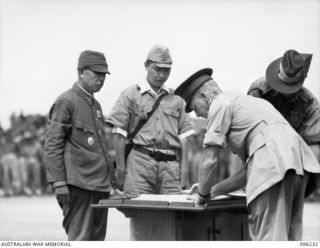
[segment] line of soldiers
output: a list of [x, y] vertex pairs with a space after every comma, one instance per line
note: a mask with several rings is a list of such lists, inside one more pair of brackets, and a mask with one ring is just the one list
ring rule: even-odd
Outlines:
[[45, 116], [37, 115], [26, 115], [21, 114], [17, 116], [13, 114], [10, 119], [12, 124], [8, 130], [1, 129], [0, 138], [0, 196], [25, 195], [29, 196], [34, 195], [39, 195], [50, 192], [46, 179], [45, 169], [43, 161], [43, 144], [47, 121]]

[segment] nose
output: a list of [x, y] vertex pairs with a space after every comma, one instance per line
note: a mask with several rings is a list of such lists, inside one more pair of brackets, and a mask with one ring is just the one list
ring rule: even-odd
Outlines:
[[160, 71], [158, 74], [158, 78], [160, 78], [160, 79], [164, 77], [164, 73]]
[[104, 82], [106, 77], [104, 76], [106, 75], [99, 75], [99, 81], [103, 83]]

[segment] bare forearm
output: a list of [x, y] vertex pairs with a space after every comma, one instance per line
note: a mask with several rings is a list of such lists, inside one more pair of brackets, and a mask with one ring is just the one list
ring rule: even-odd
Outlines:
[[211, 197], [229, 193], [242, 188], [245, 187], [246, 183], [246, 169], [242, 167], [238, 170], [238, 171], [228, 178], [215, 185], [211, 188]]
[[188, 157], [188, 146], [187, 139], [185, 139], [181, 141], [181, 159], [180, 163], [181, 169], [181, 174], [180, 179], [181, 177], [181, 182], [182, 186], [189, 186], [189, 174]]
[[116, 134], [115, 137], [115, 141], [116, 155], [116, 159], [117, 169], [122, 170], [126, 169], [125, 168], [125, 152], [126, 138], [120, 134]]
[[202, 195], [206, 195], [210, 194], [210, 190], [212, 185], [216, 184], [216, 174], [219, 158], [219, 156], [220, 148], [216, 147], [208, 147], [203, 151], [201, 161], [199, 167], [199, 176], [198, 180], [199, 184], [199, 193]]

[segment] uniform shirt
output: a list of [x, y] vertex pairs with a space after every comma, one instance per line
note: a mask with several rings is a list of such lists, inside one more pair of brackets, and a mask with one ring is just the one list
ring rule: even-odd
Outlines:
[[271, 88], [267, 83], [265, 77], [259, 79], [251, 85], [247, 94], [262, 98], [270, 102], [285, 118], [296, 131], [296, 132], [300, 134], [307, 144], [311, 145], [320, 143], [320, 106], [317, 100], [309, 90], [304, 87], [301, 89], [291, 97], [287, 98], [281, 94]]
[[55, 183], [55, 186], [67, 184], [73, 185], [87, 190], [108, 192], [111, 189], [110, 184], [110, 178], [109, 165], [112, 169], [111, 161], [106, 152], [106, 142], [104, 134], [104, 121], [100, 104], [87, 92], [75, 83], [72, 88], [59, 96], [51, 108], [49, 115], [49, 126], [46, 135], [44, 150], [44, 155], [47, 171], [47, 178], [49, 183]]
[[222, 92], [212, 100], [209, 110], [208, 116], [207, 131], [204, 138], [204, 146], [209, 145], [216, 145], [225, 148], [227, 145], [245, 161], [247, 156], [247, 138], [249, 133], [262, 121], [269, 122], [277, 122], [286, 123], [282, 116], [267, 102], [251, 97], [244, 96], [237, 92], [233, 91]]
[[115, 127], [115, 131], [127, 137], [128, 134], [132, 133], [139, 122], [139, 119], [146, 118], [147, 113], [151, 111], [155, 101], [160, 94], [168, 94], [163, 97], [157, 109], [150, 118], [136, 135], [133, 140], [133, 144], [141, 145], [152, 148], [176, 149], [180, 148], [180, 139], [186, 138], [194, 133], [193, 127], [194, 125], [192, 120], [189, 115], [185, 112], [185, 101], [180, 97], [173, 94], [173, 90], [163, 87], [158, 94], [153, 91], [147, 82], [145, 82], [139, 85], [134, 85], [124, 90], [119, 97], [106, 121]]
[[[270, 103], [261, 99], [250, 96], [242, 95], [237, 92], [223, 92], [213, 99], [210, 106], [208, 116], [207, 132], [204, 139], [204, 146], [217, 146], [224, 147], [228, 144], [232, 150], [236, 153], [246, 162], [247, 168], [247, 202], [252, 201], [256, 196], [281, 180], [284, 176], [286, 171], [293, 168], [297, 174], [303, 175], [303, 169], [312, 172], [319, 173], [320, 169], [319, 165], [312, 152], [298, 134], [293, 129], [277, 110], [276, 111]], [[266, 125], [265, 130], [257, 135], [249, 142], [248, 138], [251, 131], [262, 122]], [[261, 148], [267, 148], [263, 151]]]

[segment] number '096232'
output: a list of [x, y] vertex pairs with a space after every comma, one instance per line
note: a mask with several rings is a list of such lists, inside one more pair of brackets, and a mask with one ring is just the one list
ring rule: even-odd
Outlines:
[[306, 241], [302, 241], [301, 243], [300, 241], [300, 246], [309, 247], [318, 247], [319, 246], [319, 242]]

